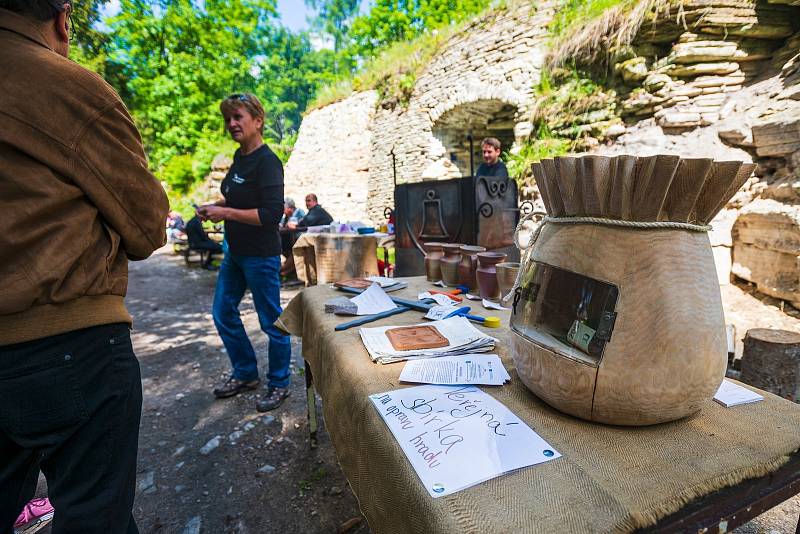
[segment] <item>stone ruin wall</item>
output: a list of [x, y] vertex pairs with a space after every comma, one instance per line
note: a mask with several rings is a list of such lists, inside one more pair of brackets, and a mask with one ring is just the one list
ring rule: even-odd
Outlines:
[[295, 200], [297, 206], [305, 210], [304, 199], [307, 193], [316, 193], [320, 203], [337, 221], [352, 221], [364, 219], [367, 210], [368, 198], [367, 184], [370, 178], [370, 152], [372, 141], [373, 118], [377, 95], [374, 90], [355, 94], [344, 100], [310, 112], [303, 119], [291, 157], [285, 167], [285, 195]]
[[391, 109], [380, 108], [375, 115], [371, 152], [368, 214], [372, 220], [382, 220], [384, 207], [393, 205], [393, 171], [391, 151], [395, 154], [398, 183], [457, 177], [466, 174], [450, 161], [448, 148], [434, 134], [434, 126], [446, 115], [465, 105], [493, 107], [499, 102], [515, 108], [512, 128], [517, 139], [530, 134], [529, 112], [532, 104], [533, 88], [538, 79], [543, 59], [547, 25], [553, 14], [553, 2], [542, 2], [535, 7], [530, 3], [524, 2], [518, 6], [477, 21], [453, 38], [433, 60], [418, 79], [407, 107], [399, 105]]
[[[612, 126], [616, 132], [595, 150], [602, 154], [632, 154], [677, 153], [683, 156], [756, 161], [756, 173], [716, 221], [712, 236], [721, 282], [732, 273], [757, 285], [760, 291], [800, 306], [800, 56], [800, 9], [795, 0], [684, 0], [679, 20], [674, 12], [656, 25], [643, 25], [633, 47], [637, 54], [614, 67], [633, 90], [619, 95], [616, 112], [626, 120], [624, 126], [603, 116], [600, 122], [578, 126], [591, 133]], [[451, 40], [418, 78], [408, 105], [381, 103], [374, 92], [353, 95], [346, 100], [309, 113], [303, 123], [295, 152], [287, 166], [287, 189], [302, 199], [305, 183], [317, 187], [324, 205], [337, 207], [331, 212], [339, 219], [353, 207], [356, 217], [381, 222], [384, 208], [393, 204], [392, 150], [395, 154], [398, 183], [463, 175], [463, 162], [452, 163], [451, 140], [436, 127], [449, 120], [463, 120], [464, 113], [501, 104], [513, 107], [513, 137], [518, 140], [530, 134], [529, 114], [533, 104], [533, 92], [546, 52], [546, 26], [554, 11], [551, 4], [540, 4], [535, 12], [526, 4], [477, 22]], [[359, 155], [342, 164], [333, 139], [359, 147]], [[336, 184], [318, 176], [329, 176], [337, 168]], [[587, 120], [594, 120], [596, 114], [586, 113]]]
[[681, 12], [662, 15], [654, 25], [643, 25], [633, 44], [634, 56], [613, 66], [632, 91], [621, 96], [617, 106], [628, 127], [615, 135], [615, 143], [597, 148], [599, 153], [650, 155], [657, 153], [674, 153], [687, 157], [711, 157], [715, 159], [752, 161], [757, 164], [755, 173], [713, 222], [714, 229], [710, 234], [721, 283], [726, 283], [732, 274], [758, 285], [759, 291], [800, 305], [800, 243], [794, 237], [800, 232], [800, 211], [793, 206], [800, 205], [800, 134], [800, 7], [772, 0], [684, 0]]
[[620, 104], [623, 116], [632, 125], [612, 146], [601, 148], [604, 153], [637, 153], [672, 152], [684, 155], [751, 161], [757, 163], [755, 174], [714, 221], [711, 236], [721, 282], [726, 282], [732, 274], [756, 285], [759, 292], [788, 301], [800, 308], [800, 137], [800, 6], [792, 0], [685, 0], [680, 16], [666, 19], [651, 27], [644, 25], [633, 45], [638, 55], [614, 66], [626, 81], [638, 85]]
[[336, 219], [360, 219], [378, 223], [384, 220], [384, 208], [393, 205], [394, 178], [391, 151], [395, 154], [398, 183], [434, 179], [444, 179], [468, 174], [468, 170], [451, 162], [448, 135], [434, 132], [436, 124], [449, 116], [455, 121], [460, 107], [473, 105], [470, 111], [512, 109], [508, 126], [512, 139], [528, 136], [531, 126], [528, 121], [534, 85], [537, 81], [544, 52], [545, 28], [553, 12], [552, 5], [545, 1], [536, 8], [524, 1], [516, 7], [496, 12], [476, 21], [449, 41], [418, 78], [408, 104], [379, 102], [375, 91], [356, 93], [344, 100], [310, 112], [304, 117], [295, 147], [286, 168], [286, 191], [297, 201], [313, 190]]

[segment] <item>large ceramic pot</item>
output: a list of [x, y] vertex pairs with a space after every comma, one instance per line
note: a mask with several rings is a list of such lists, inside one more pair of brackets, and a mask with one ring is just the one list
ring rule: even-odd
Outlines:
[[443, 256], [442, 247], [442, 243], [438, 242], [427, 242], [422, 244], [426, 252], [424, 260], [426, 276], [427, 281], [434, 282], [440, 281], [442, 278], [440, 263], [440, 261]]
[[458, 267], [459, 280], [460, 284], [469, 287], [470, 290], [477, 290], [477, 284], [476, 272], [478, 265], [477, 254], [486, 251], [485, 247], [470, 245], [465, 245], [460, 248], [461, 260]]
[[[533, 246], [523, 261], [520, 287], [515, 291], [511, 321], [511, 351], [520, 380], [541, 399], [563, 412], [592, 421], [617, 425], [648, 425], [684, 418], [707, 406], [725, 376], [727, 350], [724, 317], [713, 256], [706, 225], [750, 176], [753, 165], [663, 155], [648, 157], [620, 156], [612, 158], [596, 156], [543, 160], [532, 167], [548, 214]], [[620, 225], [619, 220], [644, 225], [633, 228]]]
[[440, 267], [443, 281], [445, 285], [454, 287], [459, 285], [459, 278], [458, 267], [461, 260], [460, 248], [465, 244], [459, 243], [447, 243], [442, 244], [443, 256], [440, 261]]
[[500, 296], [500, 292], [497, 277], [496, 265], [501, 262], [506, 258], [506, 254], [498, 252], [483, 252], [477, 254], [478, 258], [479, 266], [476, 272], [480, 298], [491, 300], [499, 300]]
[[516, 262], [501, 262], [496, 265], [497, 278], [501, 297], [506, 297], [511, 290], [517, 277], [520, 267], [520, 263]]

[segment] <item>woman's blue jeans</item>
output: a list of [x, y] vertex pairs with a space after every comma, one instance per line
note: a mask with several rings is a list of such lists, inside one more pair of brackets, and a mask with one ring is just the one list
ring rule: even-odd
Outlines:
[[228, 251], [225, 255], [219, 271], [213, 305], [213, 319], [231, 362], [233, 368], [232, 377], [245, 381], [255, 380], [259, 377], [256, 354], [246, 332], [240, 317], [239, 305], [246, 289], [250, 289], [258, 316], [261, 329], [269, 338], [268, 354], [269, 370], [267, 375], [269, 387], [287, 387], [290, 382], [290, 363], [291, 355], [290, 336], [284, 334], [275, 327], [274, 323], [282, 311], [280, 304], [280, 256], [261, 257], [236, 255]]

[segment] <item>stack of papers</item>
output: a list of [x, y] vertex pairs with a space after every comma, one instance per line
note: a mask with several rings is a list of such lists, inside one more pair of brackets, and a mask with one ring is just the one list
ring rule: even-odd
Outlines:
[[761, 401], [765, 397], [744, 387], [738, 385], [726, 379], [724, 379], [717, 392], [714, 397], [714, 400], [725, 407], [729, 407], [742, 404], [746, 404]]
[[511, 378], [496, 354], [468, 354], [459, 356], [446, 356], [433, 359], [414, 360], [407, 363], [400, 375], [400, 381], [405, 382], [420, 383], [442, 385], [504, 385]]
[[467, 319], [459, 316], [446, 319], [422, 324], [415, 326], [433, 326], [443, 336], [447, 339], [449, 345], [439, 348], [402, 350], [395, 350], [385, 332], [398, 327], [388, 326], [369, 328], [363, 328], [359, 331], [363, 342], [373, 362], [390, 363], [406, 360], [487, 352], [493, 350], [496, 339], [486, 335], [471, 325]]

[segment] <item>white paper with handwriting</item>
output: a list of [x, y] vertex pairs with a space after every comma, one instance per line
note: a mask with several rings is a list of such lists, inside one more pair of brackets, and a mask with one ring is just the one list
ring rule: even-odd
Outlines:
[[443, 386], [425, 385], [370, 395], [370, 399], [398, 442], [430, 495], [435, 498], [451, 494], [510, 471], [556, 459], [561, 455], [535, 432], [501, 403], [475, 386]]

